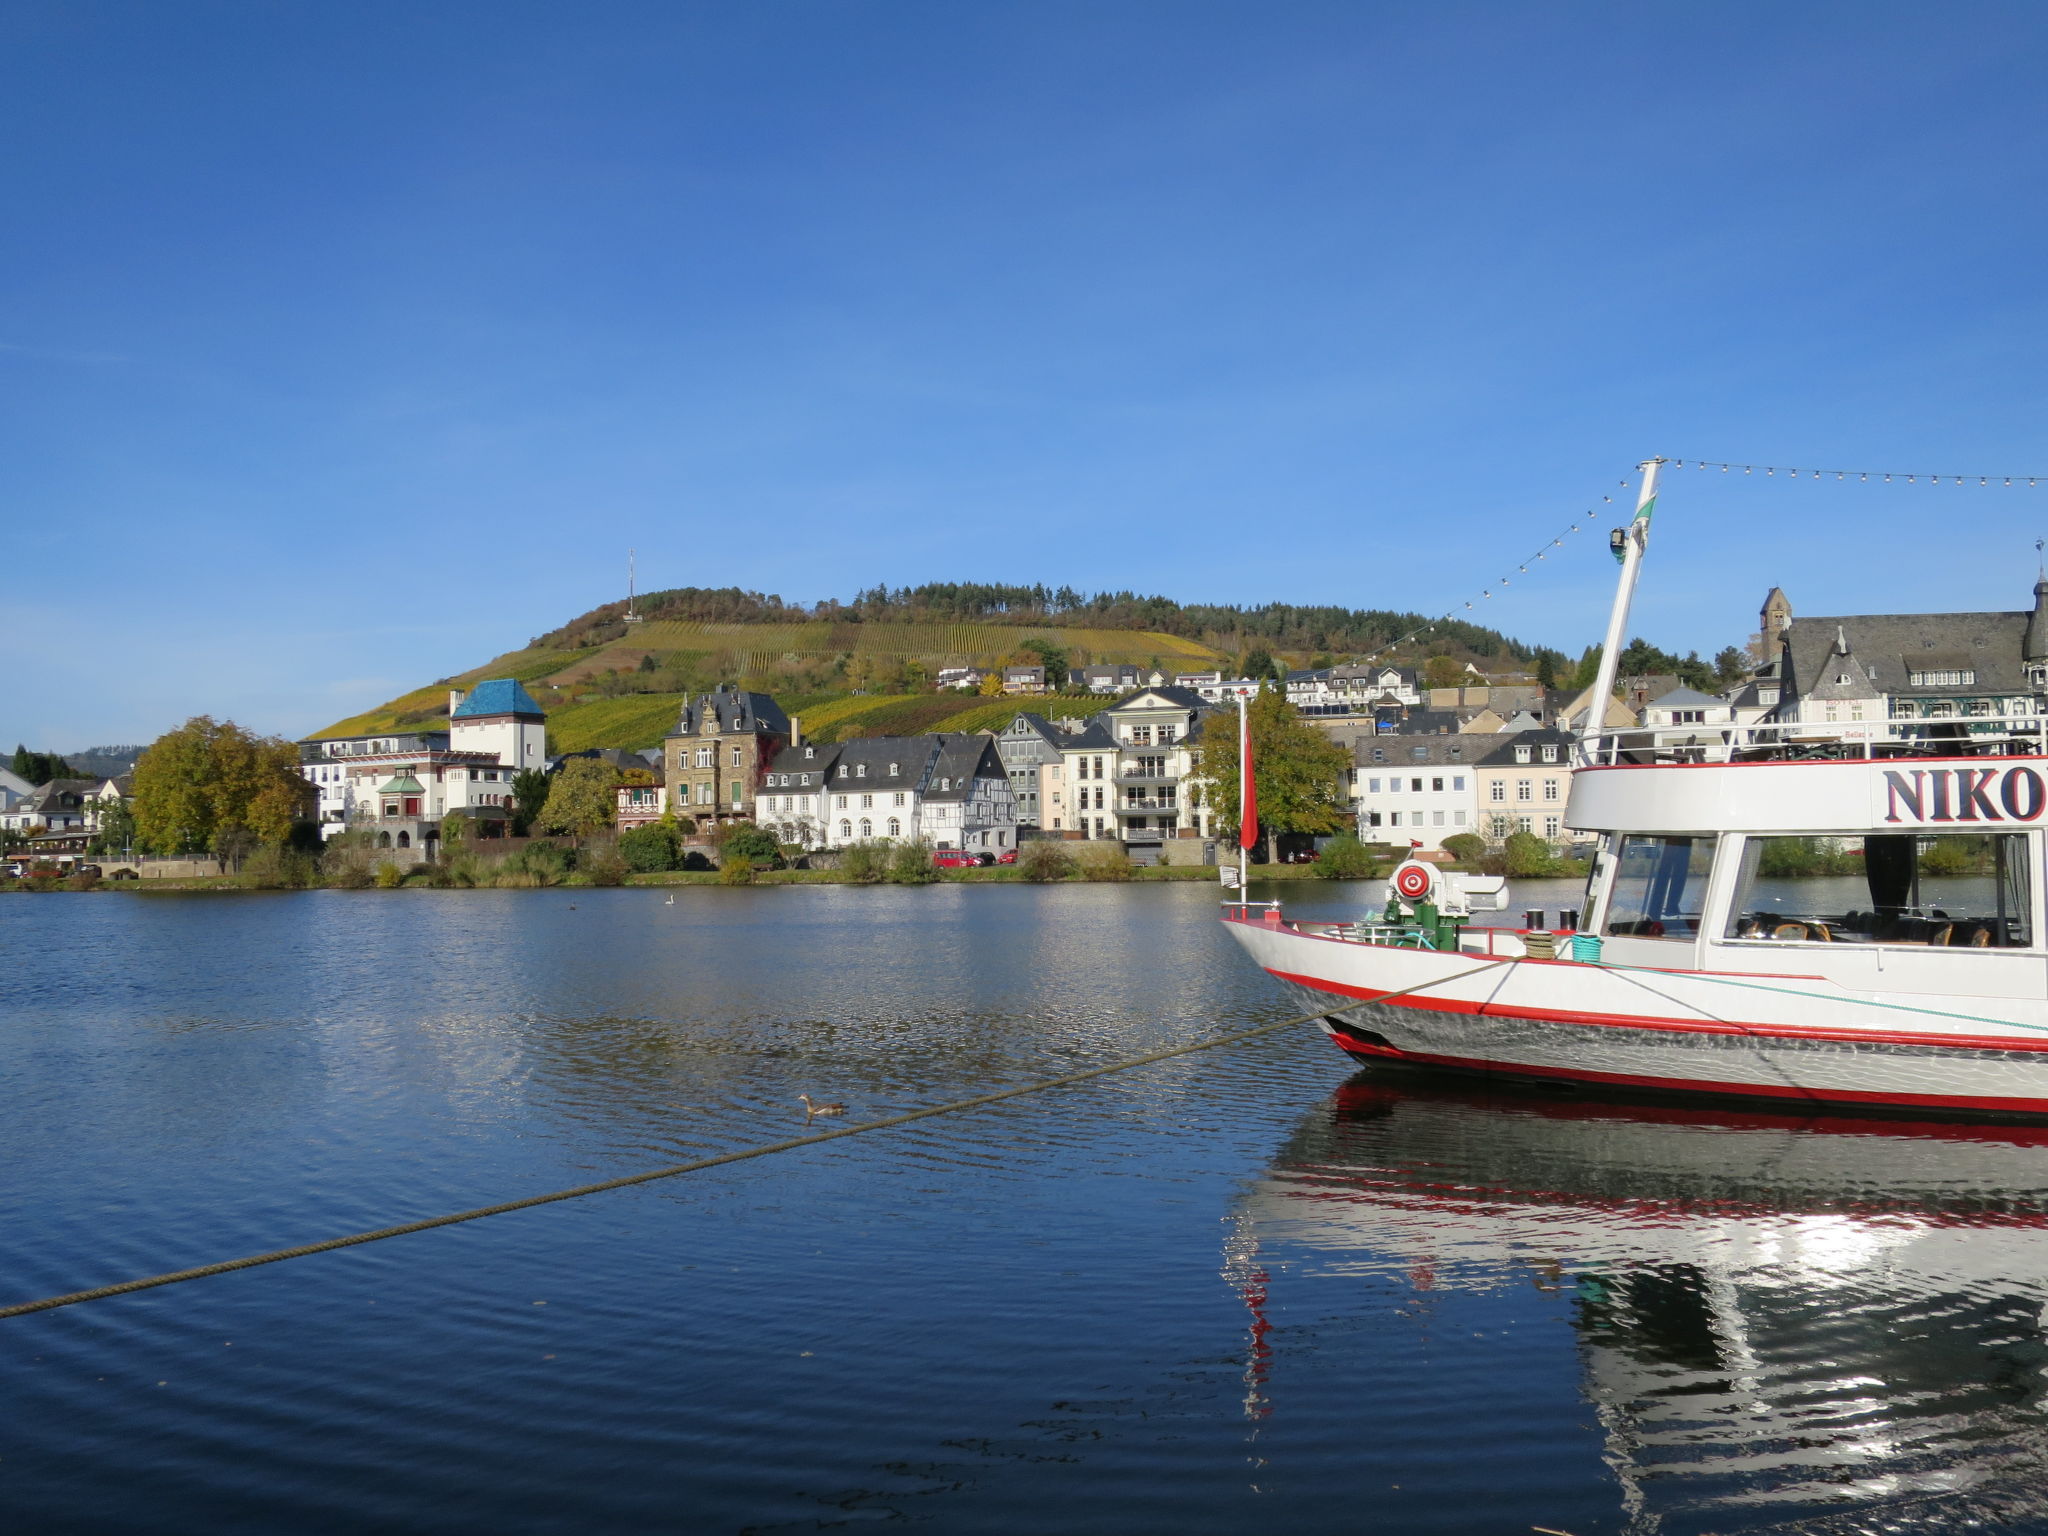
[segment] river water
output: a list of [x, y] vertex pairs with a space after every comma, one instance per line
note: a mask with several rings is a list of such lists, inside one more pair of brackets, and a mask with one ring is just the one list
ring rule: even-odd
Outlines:
[[[1684, 1109], [1356, 1075], [1309, 1026], [1000, 1104], [603, 1195], [0, 1323], [0, 1513], [10, 1531], [805, 1532], [908, 1521], [937, 1532], [1619, 1532], [2048, 1530], [2048, 1146], [2034, 1133]], [[768, 1142], [802, 1131], [798, 1092], [846, 1102], [857, 1122], [1222, 1034], [1295, 1012], [1217, 928], [1213, 887], [939, 887], [626, 890], [16, 897], [0, 900], [0, 1303], [232, 1257]], [[1302, 916], [1358, 912], [1365, 886], [1287, 886]], [[1518, 888], [1515, 907], [1577, 905], [1569, 886]]]

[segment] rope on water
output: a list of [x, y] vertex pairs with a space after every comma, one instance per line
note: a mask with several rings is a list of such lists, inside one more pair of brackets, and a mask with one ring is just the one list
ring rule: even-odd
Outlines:
[[[1244, 1041], [1327, 1016], [1330, 1007], [1221, 1037], [1153, 1052], [1135, 1058], [903, 1114], [556, 1191], [224, 1261], [91, 1288], [1, 1307], [0, 1318], [19, 1316], [373, 1242], [542, 1205], [579, 1198], [970, 1109]], [[1386, 996], [1397, 997], [1474, 973], [1468, 970], [1406, 988]]]

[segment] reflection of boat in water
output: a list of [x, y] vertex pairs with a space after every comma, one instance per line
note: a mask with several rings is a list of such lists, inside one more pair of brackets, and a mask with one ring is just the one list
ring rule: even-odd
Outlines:
[[[1463, 1071], [1828, 1105], [2048, 1117], [2048, 955], [2039, 914], [2048, 908], [2042, 829], [2048, 806], [2048, 578], [2042, 580], [2033, 614], [1993, 615], [2032, 682], [2010, 711], [1954, 720], [1886, 719], [1827, 727], [1797, 720], [1688, 733], [1681, 744], [1648, 727], [1584, 736], [1562, 823], [1599, 839], [1577, 932], [1520, 937], [1460, 928], [1457, 881], [1414, 859], [1398, 868], [1380, 921], [1342, 924], [1287, 921], [1276, 904], [1225, 906], [1225, 927], [1263, 969], [1298, 988], [1346, 1053]], [[1655, 461], [1645, 467], [1644, 504], [1622, 543], [1626, 562], [1592, 699], [1607, 700], [1654, 495]]]
[[[1230, 1274], [1263, 1320], [1267, 1288], [1284, 1304], [1290, 1253], [1321, 1273], [1397, 1273], [1414, 1292], [1537, 1286], [1568, 1293], [1584, 1392], [1594, 1403], [1634, 1530], [1739, 1530], [1859, 1511], [1885, 1520], [1839, 1530], [1950, 1530], [1977, 1514], [2031, 1524], [2046, 1506], [2034, 1493], [2048, 1476], [2048, 1192], [2048, 1129], [1822, 1120], [1691, 1106], [1654, 1107], [1361, 1078], [1307, 1120], [1240, 1205]], [[1286, 1399], [1286, 1363], [1272, 1361], [1262, 1322], [1252, 1338], [1254, 1404]]]

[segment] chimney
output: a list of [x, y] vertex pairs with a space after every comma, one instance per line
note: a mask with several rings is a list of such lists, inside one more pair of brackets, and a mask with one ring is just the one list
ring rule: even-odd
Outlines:
[[2043, 575], [2034, 587], [2035, 605], [2028, 619], [2023, 641], [2023, 660], [2030, 662], [2048, 661], [2048, 575]]
[[801, 722], [799, 716], [790, 716], [789, 721], [789, 744], [793, 747], [803, 745], [803, 740]]
[[461, 694], [459, 690], [451, 689], [449, 695], [448, 713], [452, 720], [461, 700]]

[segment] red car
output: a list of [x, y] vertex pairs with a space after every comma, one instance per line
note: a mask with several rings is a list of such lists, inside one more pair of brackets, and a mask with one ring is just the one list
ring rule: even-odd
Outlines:
[[934, 852], [932, 858], [934, 865], [941, 868], [987, 867], [997, 864], [1014, 864], [1016, 860], [1016, 850], [1007, 850], [999, 856], [986, 852], [952, 849], [942, 849]]

